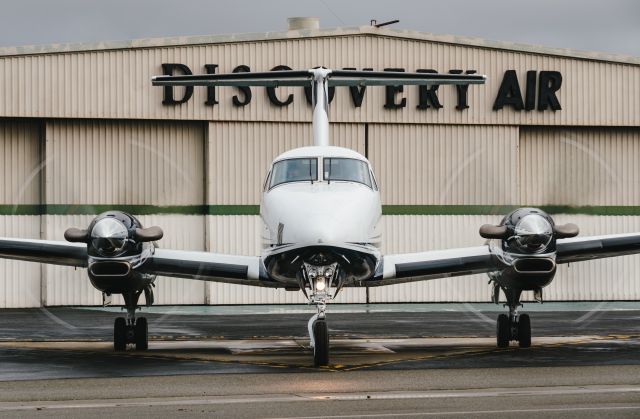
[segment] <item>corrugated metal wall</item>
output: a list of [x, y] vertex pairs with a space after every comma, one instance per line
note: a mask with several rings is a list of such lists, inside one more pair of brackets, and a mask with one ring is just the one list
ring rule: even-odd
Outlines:
[[518, 127], [483, 126], [418, 125], [371, 124], [369, 128], [369, 157], [379, 183], [383, 204], [390, 205], [509, 205], [518, 201], [518, 142]]
[[[404, 88], [408, 106], [402, 110], [384, 110], [384, 88], [369, 88], [361, 108], [353, 108], [347, 87], [338, 88], [330, 119], [339, 122], [381, 122], [561, 125], [640, 125], [640, 66], [634, 65], [442, 43], [424, 40], [368, 34], [343, 36], [227, 43], [173, 47], [161, 47], [0, 57], [0, 74], [4, 75], [0, 88], [0, 116], [93, 118], [197, 119], [202, 120], [309, 121], [311, 113], [301, 89], [279, 89], [283, 99], [289, 91], [295, 92], [294, 105], [282, 108], [268, 105], [264, 88], [253, 88], [253, 102], [244, 108], [231, 105], [231, 97], [238, 93], [234, 88], [218, 89], [219, 106], [205, 106], [206, 93], [204, 88], [196, 88], [192, 99], [186, 105], [162, 106], [162, 88], [151, 86], [150, 77], [161, 73], [161, 63], [184, 63], [196, 73], [204, 73], [204, 64], [219, 64], [218, 72], [229, 72], [237, 65], [246, 64], [254, 71], [263, 71], [285, 63], [296, 70], [322, 65], [332, 68], [354, 67], [379, 69], [401, 67], [411, 71], [422, 68], [447, 72], [451, 69], [473, 69], [490, 77], [485, 87], [471, 86], [469, 94], [469, 109], [458, 112], [454, 86], [443, 86], [438, 93], [445, 108], [439, 111], [417, 111], [417, 88]], [[528, 70], [556, 70], [562, 72], [564, 81], [558, 95], [563, 108], [561, 112], [515, 111], [509, 108], [493, 112], [492, 107], [506, 68], [516, 70], [523, 90]]]
[[522, 202], [534, 205], [613, 206], [619, 205], [640, 206], [640, 128], [605, 129], [601, 128], [539, 128], [522, 127], [521, 131], [520, 172]]
[[[0, 215], [0, 236], [7, 237], [40, 238], [40, 215], [10, 215], [18, 212], [18, 205], [34, 206], [40, 203], [40, 163], [41, 159], [40, 146], [40, 127], [37, 122], [29, 121], [5, 120], [0, 122], [0, 203], [5, 209], [5, 215]], [[14, 261], [0, 260], [0, 307], [16, 307], [39, 306], [41, 302], [41, 268], [39, 264]]]
[[202, 205], [204, 197], [203, 183], [204, 173], [204, 129], [202, 124], [173, 122], [95, 121], [51, 121], [46, 124], [46, 200], [48, 204], [89, 204], [174, 205]]

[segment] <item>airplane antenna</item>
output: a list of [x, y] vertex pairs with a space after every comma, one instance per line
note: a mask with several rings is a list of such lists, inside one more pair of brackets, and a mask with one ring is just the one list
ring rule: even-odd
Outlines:
[[394, 24], [401, 22], [397, 19], [385, 22], [378, 24], [377, 21], [372, 19], [370, 22], [371, 26], [373, 26], [377, 28]]

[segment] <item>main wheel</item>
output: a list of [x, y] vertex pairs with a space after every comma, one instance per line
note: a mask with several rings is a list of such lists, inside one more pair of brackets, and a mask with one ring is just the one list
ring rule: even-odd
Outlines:
[[509, 318], [506, 314], [499, 314], [497, 321], [497, 346], [500, 348], [505, 348], [509, 346], [509, 342], [511, 337], [511, 334]]
[[119, 317], [115, 319], [114, 326], [114, 351], [122, 351], [126, 350], [126, 321], [124, 317]]
[[325, 320], [318, 320], [313, 324], [314, 343], [315, 341], [314, 350], [314, 366], [327, 366], [329, 362], [329, 342], [328, 329], [327, 324]]
[[519, 346], [522, 348], [527, 348], [531, 346], [531, 327], [529, 315], [525, 314], [519, 315], [518, 330], [518, 334]]
[[136, 350], [148, 350], [148, 325], [146, 317], [140, 317], [136, 319], [135, 328], [135, 340]]

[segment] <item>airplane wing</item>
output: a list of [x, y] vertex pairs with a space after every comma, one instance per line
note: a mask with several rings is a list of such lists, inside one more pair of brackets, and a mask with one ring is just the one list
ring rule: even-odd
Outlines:
[[504, 267], [495, 255], [490, 252], [488, 244], [483, 246], [402, 254], [385, 255], [373, 280], [366, 285], [379, 286], [407, 282], [433, 279], [490, 272]]
[[631, 234], [621, 234], [585, 237], [579, 237], [556, 240], [557, 254], [556, 263], [566, 263], [596, 259], [640, 253], [640, 233], [633, 233]]
[[208, 252], [172, 250], [166, 249], [156, 249], [154, 254], [139, 270], [139, 272], [164, 276], [210, 281], [260, 286], [276, 285], [269, 281], [261, 271], [262, 262], [259, 256], [245, 256], [218, 254]]
[[[155, 254], [136, 270], [142, 273], [173, 277], [261, 286], [268, 286], [272, 283], [260, 277], [260, 270], [261, 262], [259, 257], [217, 254], [208, 252], [186, 251], [163, 249], [155, 249]], [[86, 268], [88, 264], [87, 244], [82, 243], [72, 243], [65, 241], [55, 241], [32, 239], [0, 238], [0, 258]]]
[[37, 262], [66, 266], [83, 267], [87, 267], [87, 248], [86, 244], [76, 243], [71, 243], [64, 241], [54, 241], [30, 239], [4, 238], [0, 238], [0, 258]]

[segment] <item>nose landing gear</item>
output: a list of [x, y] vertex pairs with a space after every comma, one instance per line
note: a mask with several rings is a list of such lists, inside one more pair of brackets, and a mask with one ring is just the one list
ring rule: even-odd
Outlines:
[[127, 344], [135, 344], [136, 350], [148, 350], [148, 323], [146, 317], [140, 317], [136, 319], [135, 312], [138, 307], [137, 304], [141, 291], [123, 294], [127, 311], [127, 318], [119, 317], [115, 319], [114, 326], [114, 351], [125, 351]]
[[[305, 263], [303, 268], [302, 277], [306, 280], [305, 283], [301, 283], [301, 288], [307, 297], [310, 304], [316, 305], [317, 313], [308, 321], [308, 330], [310, 338], [310, 345], [313, 349], [314, 353], [314, 367], [327, 366], [329, 363], [329, 339], [328, 328], [326, 318], [326, 308], [327, 302], [335, 296], [340, 289], [339, 285], [332, 296], [330, 292], [333, 281], [337, 274], [338, 267], [336, 263], [326, 266], [314, 266]], [[306, 294], [306, 287], [310, 288], [310, 293]]]
[[310, 345], [313, 349], [314, 363], [314, 367], [327, 366], [329, 362], [329, 339], [328, 328], [324, 310], [326, 306], [322, 308], [318, 305], [319, 312], [309, 320], [308, 326], [310, 338]]

